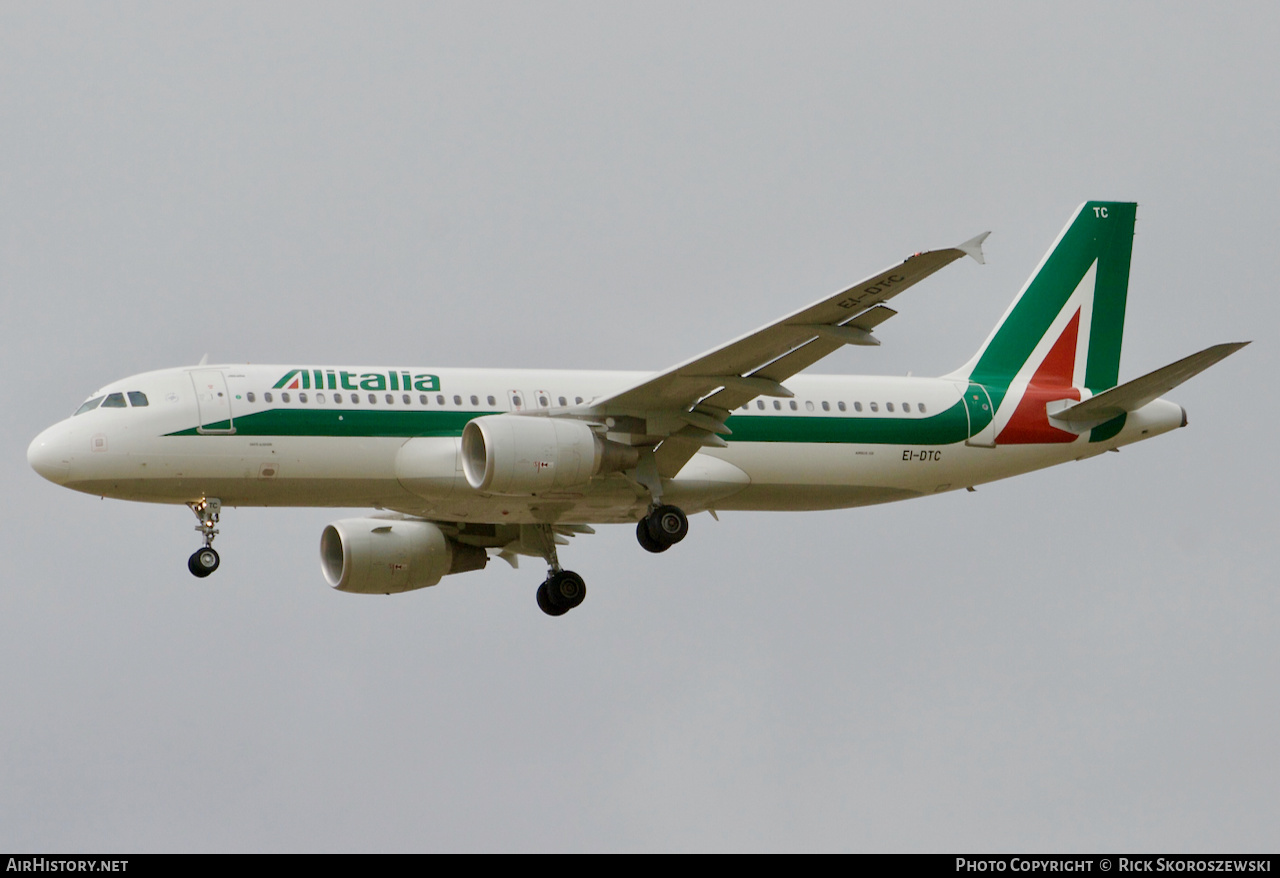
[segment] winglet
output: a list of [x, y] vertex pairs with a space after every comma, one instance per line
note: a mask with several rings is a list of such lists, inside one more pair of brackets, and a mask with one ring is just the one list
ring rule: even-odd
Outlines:
[[982, 250], [982, 244], [991, 232], [987, 231], [959, 245], [955, 248], [961, 251], [972, 258], [980, 264], [986, 264]]

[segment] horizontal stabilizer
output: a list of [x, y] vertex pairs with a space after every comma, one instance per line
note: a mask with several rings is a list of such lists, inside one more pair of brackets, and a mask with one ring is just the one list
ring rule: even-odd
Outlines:
[[1050, 411], [1050, 418], [1071, 424], [1100, 423], [1124, 413], [1139, 409], [1250, 343], [1240, 342], [1216, 345], [1095, 396], [1085, 401], [1056, 412]]

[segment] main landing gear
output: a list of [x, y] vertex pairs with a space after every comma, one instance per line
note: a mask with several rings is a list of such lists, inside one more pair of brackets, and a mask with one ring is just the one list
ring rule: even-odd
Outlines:
[[200, 522], [195, 528], [204, 538], [205, 546], [191, 555], [188, 562], [188, 568], [193, 575], [200, 578], [206, 577], [215, 571], [220, 563], [220, 557], [212, 547], [213, 538], [219, 533], [216, 527], [219, 519], [221, 504], [218, 498], [206, 498], [200, 501], [187, 504]]
[[560, 570], [550, 572], [547, 579], [537, 589], [536, 597], [539, 608], [545, 613], [551, 616], [559, 616], [580, 605], [585, 598], [586, 588], [583, 578], [573, 571]]
[[676, 506], [662, 503], [663, 487], [659, 472], [654, 449], [650, 448], [639, 457], [634, 480], [649, 492], [650, 498], [649, 512], [637, 523], [637, 540], [644, 549], [652, 553], [660, 553], [684, 539], [688, 532], [688, 519], [684, 512]]
[[636, 535], [638, 541], [643, 548], [652, 553], [664, 552], [673, 545], [684, 539], [688, 532], [689, 527], [687, 517], [681, 509], [672, 505], [655, 505], [648, 514], [637, 523]]
[[[580, 605], [585, 598], [586, 588], [583, 578], [573, 571], [564, 570], [559, 564], [556, 548], [557, 535], [551, 525], [527, 526], [523, 552], [529, 554], [540, 555], [547, 561], [550, 568], [546, 579], [537, 589], [536, 598], [539, 609], [551, 616], [559, 616]], [[636, 534], [641, 546], [650, 552], [662, 552], [684, 539], [689, 530], [688, 519], [684, 512], [674, 505], [655, 503], [646, 516], [638, 522]], [[559, 537], [561, 543], [567, 542], [564, 537]]]
[[538, 525], [534, 530], [537, 547], [536, 552], [544, 557], [549, 565], [548, 577], [537, 589], [536, 600], [540, 609], [549, 616], [560, 616], [580, 605], [586, 597], [586, 587], [583, 578], [573, 571], [564, 570], [560, 565], [556, 549], [556, 534], [550, 525]]

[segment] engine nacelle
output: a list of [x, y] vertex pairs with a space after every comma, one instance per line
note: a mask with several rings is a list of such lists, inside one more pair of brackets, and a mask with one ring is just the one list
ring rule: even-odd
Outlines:
[[606, 440], [581, 421], [565, 418], [510, 415], [488, 415], [467, 422], [462, 435], [462, 465], [468, 483], [472, 488], [494, 494], [527, 495], [584, 486], [593, 476], [634, 467], [639, 459], [635, 448]]
[[321, 567], [327, 582], [335, 589], [351, 593], [378, 594], [398, 593], [435, 585], [445, 575], [484, 568], [489, 558], [483, 549], [458, 543], [448, 538], [438, 526], [425, 520], [371, 519], [343, 519], [326, 527], [321, 538]]

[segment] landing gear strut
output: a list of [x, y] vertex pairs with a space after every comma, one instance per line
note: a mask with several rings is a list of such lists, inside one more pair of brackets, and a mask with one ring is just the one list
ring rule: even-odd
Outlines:
[[585, 598], [586, 588], [583, 578], [575, 572], [562, 569], [558, 561], [554, 530], [548, 525], [539, 525], [536, 531], [538, 535], [539, 551], [549, 564], [548, 576], [536, 591], [537, 604], [542, 611], [551, 616], [560, 616], [580, 605]]
[[637, 525], [637, 539], [641, 546], [650, 552], [657, 553], [664, 552], [673, 545], [684, 539], [688, 532], [688, 519], [684, 512], [674, 505], [656, 505]]
[[200, 501], [187, 504], [200, 522], [195, 528], [204, 538], [205, 546], [191, 555], [188, 562], [189, 571], [197, 577], [204, 578], [214, 572], [220, 564], [220, 557], [212, 547], [213, 539], [219, 532], [216, 526], [220, 517], [221, 501], [216, 498], [206, 498]]
[[635, 479], [638, 484], [648, 490], [651, 499], [648, 513], [637, 524], [637, 540], [644, 549], [653, 553], [663, 552], [684, 539], [688, 532], [688, 518], [680, 508], [662, 502], [663, 488], [654, 450], [651, 448], [639, 458], [636, 470]]

